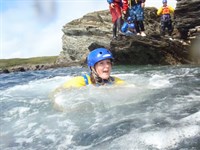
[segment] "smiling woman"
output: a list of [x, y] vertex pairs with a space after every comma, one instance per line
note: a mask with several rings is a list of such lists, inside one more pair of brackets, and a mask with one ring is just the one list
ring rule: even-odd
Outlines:
[[91, 71], [89, 75], [87, 74], [82, 76], [78, 76], [73, 78], [70, 80], [69, 80], [56, 90], [57, 91], [61, 91], [59, 90], [64, 89], [72, 87], [81, 87], [89, 85], [101, 86], [102, 85], [110, 85], [123, 84], [124, 82], [124, 81], [116, 77], [114, 77], [110, 76], [112, 68], [112, 62], [114, 58], [113, 59], [112, 53], [108, 50], [104, 48], [98, 48], [92, 51], [91, 51], [87, 57], [87, 63], [90, 70]]

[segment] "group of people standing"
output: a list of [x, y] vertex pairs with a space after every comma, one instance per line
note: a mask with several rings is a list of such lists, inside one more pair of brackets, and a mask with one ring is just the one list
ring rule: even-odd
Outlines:
[[[144, 18], [144, 11], [143, 9], [145, 5], [145, 0], [107, 0], [108, 4], [109, 2], [109, 7], [111, 15], [112, 15], [113, 29], [113, 36], [114, 40], [117, 36], [117, 33], [121, 33], [121, 32], [129, 34], [135, 34], [143, 36], [147, 36], [146, 35], [144, 32], [144, 26], [143, 22]], [[121, 18], [124, 17], [123, 19]]]
[[[120, 34], [131, 35], [135, 35], [146, 36], [145, 32], [144, 23], [143, 24], [144, 18], [144, 14], [145, 0], [107, 0], [112, 18], [113, 26], [113, 38], [116, 39], [119, 33]], [[157, 10], [157, 15], [161, 16], [161, 35], [165, 35], [165, 31], [167, 27], [168, 33], [171, 37], [173, 30], [171, 15], [174, 11], [172, 7], [167, 5], [167, 0], [163, 0], [163, 6]]]

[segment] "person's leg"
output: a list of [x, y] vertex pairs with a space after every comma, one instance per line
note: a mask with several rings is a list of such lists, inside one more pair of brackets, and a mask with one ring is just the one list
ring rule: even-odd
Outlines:
[[161, 29], [160, 30], [161, 36], [164, 36], [165, 34], [165, 24], [162, 20], [161, 22]]
[[141, 35], [140, 34], [139, 22], [138, 21], [134, 21], [134, 23], [137, 35]]
[[142, 20], [137, 22], [139, 22], [140, 32], [141, 30], [141, 36], [145, 36], [147, 35], [143, 32], [145, 31], [143, 21]]
[[114, 24], [113, 22], [113, 39], [116, 39], [117, 37], [116, 33], [117, 35], [117, 20]]
[[143, 21], [138, 21], [139, 26], [140, 30], [140, 31], [144, 31], [144, 26]]
[[116, 22], [117, 26], [117, 33], [121, 32], [122, 20], [121, 16], [120, 18], [117, 19], [117, 24]]
[[121, 13], [121, 9], [120, 5], [116, 3], [114, 8], [111, 8], [110, 6], [110, 12], [112, 16], [113, 28], [113, 38], [116, 39], [117, 35], [117, 30], [120, 30], [118, 29], [122, 26], [120, 25], [119, 27], [119, 21], [121, 24], [121, 19], [117, 19], [120, 18], [121, 18], [122, 14]]
[[172, 21], [170, 20], [168, 24], [168, 32], [169, 36], [171, 36], [173, 31]]

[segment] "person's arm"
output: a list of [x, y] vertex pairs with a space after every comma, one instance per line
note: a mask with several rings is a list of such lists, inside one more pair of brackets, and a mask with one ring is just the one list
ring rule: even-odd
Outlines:
[[145, 6], [145, 0], [141, 0], [141, 7], [144, 8]]
[[141, 3], [141, 7], [144, 8], [145, 7], [145, 3]]
[[157, 15], [160, 16], [162, 14], [163, 8], [164, 7], [160, 7], [157, 12]]
[[173, 14], [174, 12], [174, 8], [170, 6], [168, 6], [169, 10], [170, 10], [170, 14]]

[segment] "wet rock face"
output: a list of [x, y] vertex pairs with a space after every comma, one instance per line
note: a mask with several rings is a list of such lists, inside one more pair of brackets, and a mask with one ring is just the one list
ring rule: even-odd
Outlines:
[[90, 13], [86, 15], [79, 19], [77, 19], [65, 25], [62, 30], [64, 34], [62, 38], [63, 44], [63, 50], [62, 50], [58, 59], [56, 63], [61, 64], [65, 64], [71, 62], [80, 62], [80, 61], [85, 59], [85, 56], [89, 51], [88, 47], [93, 43], [96, 42], [101, 43], [98, 45], [103, 45], [108, 48], [111, 38], [111, 31], [112, 25], [111, 18], [110, 14], [108, 10], [104, 10], [106, 11], [101, 11]]
[[171, 40], [167, 38], [157, 37], [158, 38], [152, 37], [138, 37], [134, 36], [136, 37], [127, 37], [123, 38], [119, 41], [112, 41], [111, 44], [111, 50], [112, 52], [115, 56], [115, 62], [118, 64], [123, 64], [144, 65], [148, 64], [157, 65], [171, 65], [182, 64], [186, 64], [190, 63], [190, 59], [188, 53], [188, 46], [183, 46], [183, 44], [179, 41]]
[[192, 37], [200, 35], [200, 0], [177, 0], [176, 8], [175, 13], [175, 27], [177, 28], [180, 33], [180, 38], [185, 39], [186, 39], [189, 37], [187, 36]]

